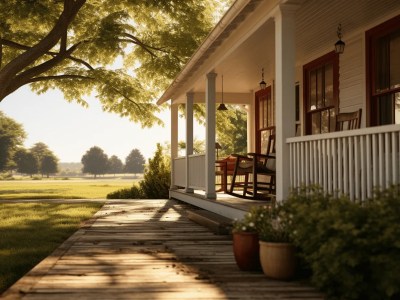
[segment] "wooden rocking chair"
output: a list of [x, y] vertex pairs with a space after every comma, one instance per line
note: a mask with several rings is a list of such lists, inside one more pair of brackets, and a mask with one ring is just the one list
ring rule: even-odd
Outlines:
[[[275, 177], [276, 173], [275, 168], [275, 135], [270, 135], [268, 141], [266, 154], [252, 153], [247, 153], [245, 156], [241, 155], [234, 155], [236, 159], [235, 167], [229, 192], [229, 194], [242, 198], [255, 199], [271, 199], [271, 194], [275, 194]], [[244, 183], [237, 182], [236, 178], [240, 174], [246, 174]], [[236, 193], [235, 189], [243, 189], [242, 194]]]

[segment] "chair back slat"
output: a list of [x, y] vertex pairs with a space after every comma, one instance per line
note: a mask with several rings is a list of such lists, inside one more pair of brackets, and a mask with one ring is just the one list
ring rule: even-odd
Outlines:
[[360, 109], [358, 110], [353, 112], [341, 113], [337, 114], [336, 117], [336, 124], [335, 131], [339, 131], [355, 129], [359, 129], [361, 124], [361, 118], [362, 110]]

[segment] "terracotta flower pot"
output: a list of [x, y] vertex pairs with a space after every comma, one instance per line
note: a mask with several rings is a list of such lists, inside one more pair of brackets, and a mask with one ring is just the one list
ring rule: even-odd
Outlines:
[[295, 272], [296, 262], [295, 253], [295, 249], [293, 245], [289, 243], [273, 243], [260, 241], [260, 260], [263, 271], [266, 276], [274, 279], [283, 280], [289, 280], [294, 276]]
[[254, 232], [238, 232], [233, 234], [233, 250], [235, 259], [238, 266], [241, 270], [246, 271], [254, 271], [261, 270], [259, 255], [260, 251], [259, 250], [259, 243], [258, 234]]

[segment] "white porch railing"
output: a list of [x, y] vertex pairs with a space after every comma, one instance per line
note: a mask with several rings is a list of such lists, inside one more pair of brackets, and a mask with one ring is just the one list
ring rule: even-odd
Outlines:
[[176, 186], [185, 187], [186, 185], [186, 157], [179, 157], [172, 160], [172, 184]]
[[[194, 189], [205, 190], [205, 154], [198, 154], [194, 155], [189, 155], [189, 182], [188, 187]], [[186, 157], [180, 157], [173, 160], [173, 184], [177, 186], [186, 187]]]
[[390, 125], [386, 126], [373, 127], [347, 131], [291, 138], [287, 139], [290, 149], [290, 185], [295, 188], [304, 185], [317, 184], [330, 193], [343, 193], [349, 195], [350, 199], [364, 200], [372, 196], [374, 187], [388, 187], [392, 184], [399, 183], [400, 177], [400, 125]]

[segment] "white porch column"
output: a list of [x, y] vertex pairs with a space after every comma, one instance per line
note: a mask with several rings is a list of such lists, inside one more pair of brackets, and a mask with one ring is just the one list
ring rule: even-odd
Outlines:
[[205, 197], [207, 198], [216, 199], [215, 182], [215, 147], [216, 109], [215, 105], [216, 97], [216, 73], [211, 72], [207, 74], [206, 85], [206, 137], [205, 176]]
[[295, 12], [298, 6], [288, 5], [281, 5], [275, 17], [275, 42], [276, 72], [275, 76], [276, 80], [276, 170], [276, 193], [277, 201], [281, 201], [287, 198], [289, 194], [290, 182], [290, 163], [289, 148], [286, 143], [286, 139], [295, 135]]
[[187, 93], [186, 95], [187, 99], [186, 104], [186, 184], [185, 191], [188, 193], [193, 193], [193, 189], [189, 188], [190, 178], [190, 173], [191, 171], [189, 165], [189, 156], [193, 154], [193, 100], [194, 96], [193, 93]]
[[174, 167], [173, 160], [178, 157], [178, 104], [172, 104], [171, 102], [171, 184], [170, 189], [175, 189], [176, 187], [174, 181]]

